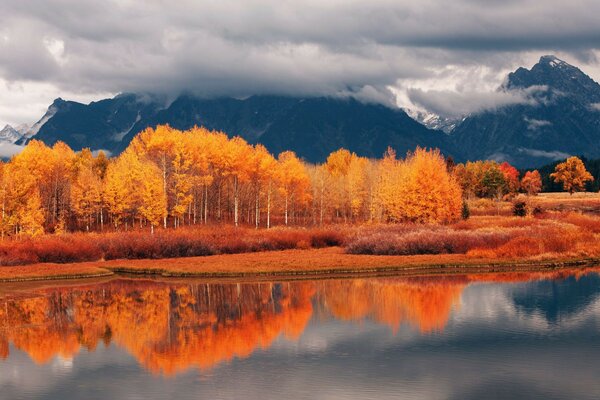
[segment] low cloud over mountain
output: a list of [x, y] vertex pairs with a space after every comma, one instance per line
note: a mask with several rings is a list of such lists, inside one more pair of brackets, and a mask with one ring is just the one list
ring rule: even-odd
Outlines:
[[[226, 96], [241, 97], [264, 94], [307, 96], [355, 94], [379, 102], [387, 102], [389, 87], [420, 89], [439, 100], [446, 89], [467, 96], [474, 92], [485, 92], [490, 83], [469, 72], [485, 65], [493, 76], [499, 77], [516, 66], [530, 63], [540, 51], [558, 52], [571, 61], [586, 64], [594, 77], [598, 71], [596, 59], [600, 29], [595, 16], [600, 13], [600, 3], [593, 0], [581, 0], [577, 8], [559, 0], [510, 2], [457, 0], [449, 7], [441, 0], [348, 2], [333, 0], [300, 2], [277, 2], [272, 0], [228, 1], [172, 1], [166, 8], [161, 0], [143, 2], [115, 1], [104, 3], [69, 0], [27, 1], [7, 0], [0, 3], [0, 123], [32, 122], [41, 111], [39, 99], [43, 97], [46, 103], [59, 96], [89, 101], [122, 92], [161, 92], [175, 95], [184, 90], [211, 97]], [[469, 73], [455, 74], [449, 88], [441, 79], [448, 68]], [[22, 106], [16, 116], [8, 107], [16, 98]], [[486, 102], [507, 101], [492, 96]], [[476, 90], [462, 90], [469, 85]]]

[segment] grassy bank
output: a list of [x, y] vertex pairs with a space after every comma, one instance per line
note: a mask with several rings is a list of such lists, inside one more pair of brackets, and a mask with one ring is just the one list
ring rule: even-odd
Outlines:
[[159, 231], [153, 235], [146, 231], [106, 233], [84, 233], [42, 236], [30, 239], [17, 240], [9, 239], [0, 242], [0, 266], [13, 266], [52, 263], [58, 264], [117, 260], [122, 259], [130, 260], [147, 259], [153, 260], [264, 252], [297, 249], [301, 250], [334, 247], [342, 247], [348, 254], [383, 255], [418, 255], [459, 254], [475, 257], [494, 259], [531, 257], [549, 254], [562, 257], [594, 257], [600, 254], [599, 236], [600, 232], [600, 216], [570, 212], [547, 212], [536, 217], [478, 216], [450, 225], [395, 224], [391, 225], [337, 225], [324, 228], [277, 228], [268, 230], [224, 225]]
[[296, 278], [372, 275], [378, 274], [411, 275], [446, 274], [490, 272], [535, 271], [565, 268], [594, 266], [600, 264], [600, 257], [571, 256], [565, 257], [555, 254], [548, 254], [536, 257], [492, 259], [459, 254], [421, 255], [404, 256], [396, 255], [381, 256], [348, 254], [339, 246], [320, 249], [272, 251], [247, 254], [233, 254], [157, 260], [118, 260], [63, 264], [46, 263], [28, 266], [20, 266], [0, 268], [0, 282], [28, 281], [58, 279], [74, 279], [103, 276], [120, 273], [169, 277], [238, 278], [259, 278], [263, 277]]
[[[600, 200], [598, 194], [575, 195], [551, 194], [528, 200], [543, 205], [544, 212], [532, 217], [516, 217], [488, 212], [451, 225], [428, 225], [406, 224], [384, 225], [359, 224], [335, 225], [322, 228], [299, 227], [266, 229], [220, 225], [181, 228], [176, 230], [159, 230], [153, 235], [146, 231], [49, 235], [28, 239], [6, 239], [0, 242], [0, 280], [24, 280], [69, 278], [106, 275], [118, 272], [155, 274], [169, 276], [217, 276], [310, 275], [369, 273], [395, 273], [419, 269], [424, 271], [468, 269], [491, 270], [506, 268], [521, 268], [556, 267], [565, 265], [594, 264], [600, 257], [600, 217], [593, 211]], [[499, 205], [501, 210], [510, 206], [506, 202]]]

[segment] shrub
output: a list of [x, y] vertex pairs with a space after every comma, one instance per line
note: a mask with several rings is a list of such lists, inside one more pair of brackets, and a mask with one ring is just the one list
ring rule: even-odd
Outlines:
[[513, 215], [520, 217], [524, 217], [527, 215], [527, 211], [528, 207], [526, 202], [521, 200], [518, 200], [513, 203]]
[[62, 263], [119, 259], [154, 259], [213, 255], [291, 249], [298, 248], [302, 249], [343, 245], [346, 240], [346, 235], [354, 229], [350, 227], [344, 230], [333, 228], [324, 229], [290, 228], [275, 228], [267, 230], [258, 230], [244, 227], [236, 228], [227, 225], [202, 227], [187, 227], [176, 230], [159, 230], [153, 235], [146, 231], [117, 232], [101, 234], [86, 234], [82, 233], [59, 235], [49, 235], [35, 238], [21, 239], [11, 239], [0, 243], [0, 265], [21, 265], [42, 262]]
[[470, 209], [468, 203], [464, 200], [463, 199], [462, 211], [461, 216], [463, 220], [465, 220], [469, 219], [470, 215]]
[[506, 242], [511, 238], [507, 232], [497, 231], [475, 231], [455, 230], [448, 228], [439, 228], [433, 227], [419, 228], [415, 227], [412, 231], [404, 232], [379, 232], [359, 237], [349, 243], [346, 248], [347, 252], [353, 254], [398, 255], [436, 254], [457, 253], [465, 253], [471, 249], [479, 247], [493, 247]]

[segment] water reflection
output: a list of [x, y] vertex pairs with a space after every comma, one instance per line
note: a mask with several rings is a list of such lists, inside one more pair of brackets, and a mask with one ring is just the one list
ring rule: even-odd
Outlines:
[[121, 279], [99, 284], [38, 290], [25, 296], [8, 296], [0, 301], [0, 358], [10, 358], [10, 347], [24, 352], [38, 364], [45, 364], [54, 359], [71, 360], [82, 348], [92, 352], [101, 344], [107, 347], [113, 344], [127, 351], [146, 369], [156, 374], [171, 376], [194, 367], [205, 371], [234, 358], [245, 359], [259, 349], [267, 350], [280, 336], [296, 342], [312, 319], [360, 322], [366, 321], [388, 327], [395, 335], [403, 327], [421, 334], [442, 333], [454, 311], [460, 310], [462, 294], [466, 287], [477, 283], [520, 282], [536, 282], [540, 290], [512, 288], [511, 294], [515, 306], [529, 313], [540, 312], [550, 322], [567, 313], [574, 313], [590, 304], [600, 292], [600, 278], [595, 274], [588, 275], [583, 290], [568, 284], [570, 280], [576, 280], [593, 270], [579, 270], [544, 273], [493, 274], [419, 278], [382, 278], [274, 283], [203, 283], [187, 281], [179, 283]]

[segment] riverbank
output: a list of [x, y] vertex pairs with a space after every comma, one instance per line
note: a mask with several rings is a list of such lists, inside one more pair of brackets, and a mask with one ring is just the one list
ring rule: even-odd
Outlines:
[[345, 253], [343, 249], [338, 247], [319, 249], [271, 251], [266, 252], [152, 260], [115, 260], [66, 264], [43, 263], [31, 265], [0, 268], [0, 282], [10, 282], [92, 278], [122, 274], [132, 274], [143, 276], [212, 278], [266, 278], [299, 279], [339, 276], [388, 275], [417, 275], [527, 271], [536, 271], [553, 269], [594, 266], [600, 264], [600, 257], [567, 257], [550, 254], [536, 257], [496, 259], [476, 257], [459, 254], [392, 256], [357, 255]]

